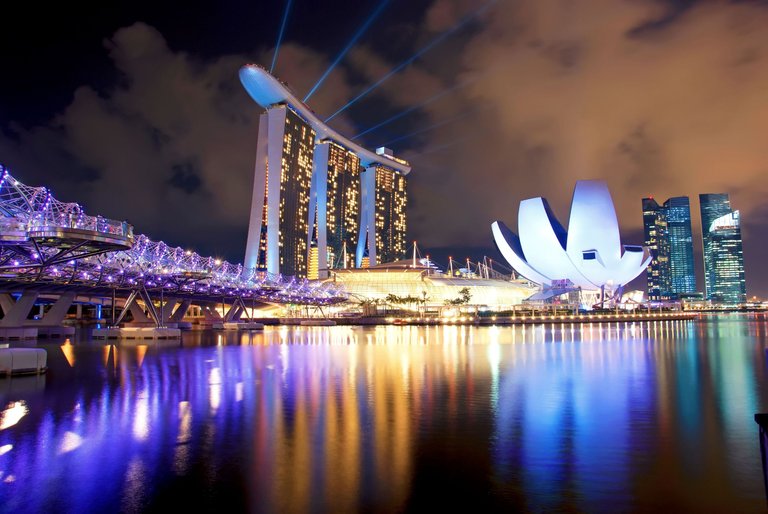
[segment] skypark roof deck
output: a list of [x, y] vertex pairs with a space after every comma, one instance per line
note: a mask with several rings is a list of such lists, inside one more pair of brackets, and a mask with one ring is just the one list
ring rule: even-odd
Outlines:
[[276, 105], [287, 104], [305, 119], [316, 132], [318, 140], [331, 140], [347, 148], [357, 154], [363, 166], [378, 164], [388, 167], [406, 175], [410, 172], [411, 168], [407, 162], [384, 154], [378, 154], [364, 148], [329, 127], [302, 101], [297, 97], [282, 83], [263, 68], [257, 65], [252, 64], [241, 67], [239, 74], [240, 79], [247, 92], [259, 105], [266, 109]]

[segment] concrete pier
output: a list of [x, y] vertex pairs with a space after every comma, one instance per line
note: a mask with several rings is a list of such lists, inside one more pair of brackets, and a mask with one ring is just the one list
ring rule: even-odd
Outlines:
[[34, 327], [0, 327], [0, 341], [12, 341], [36, 339], [38, 338], [38, 328]]
[[75, 327], [60, 325], [58, 326], [37, 326], [38, 338], [42, 339], [46, 338], [51, 339], [73, 337], [75, 334]]

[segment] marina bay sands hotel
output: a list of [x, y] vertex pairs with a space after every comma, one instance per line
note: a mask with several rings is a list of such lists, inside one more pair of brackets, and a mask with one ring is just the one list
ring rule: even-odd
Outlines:
[[312, 110], [277, 79], [257, 65], [246, 65], [239, 72], [240, 80], [249, 94], [265, 111], [260, 115], [252, 200], [244, 266], [301, 278], [326, 278], [329, 269], [373, 266], [378, 263], [403, 259], [406, 249], [406, 178], [411, 166], [384, 147], [371, 152], [328, 127]]

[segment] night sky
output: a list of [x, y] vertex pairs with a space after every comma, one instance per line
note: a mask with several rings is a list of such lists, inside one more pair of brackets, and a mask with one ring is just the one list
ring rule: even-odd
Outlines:
[[[691, 196], [699, 282], [702, 278], [698, 193], [727, 192], [742, 215], [748, 293], [767, 297], [768, 205], [768, 6], [765, 2], [610, 0], [498, 0], [330, 123], [349, 137], [411, 107], [419, 107], [359, 139], [370, 148], [385, 144], [414, 165], [409, 178], [409, 237], [438, 257], [495, 256], [489, 224], [499, 218], [514, 228], [519, 200], [545, 195], [564, 225], [575, 180], [602, 177], [611, 188], [626, 243], [642, 243], [641, 197]], [[259, 108], [244, 92], [236, 73], [245, 62], [270, 66], [283, 13], [284, 2], [132, 2], [99, 5], [19, 3], [3, 15], [0, 93], [0, 160], [23, 183], [49, 186], [59, 200], [81, 202], [89, 212], [128, 221], [153, 238], [240, 262], [245, 244]], [[391, 0], [308, 103], [318, 114], [328, 116], [397, 65], [486, 4], [478, 0]], [[381, 1], [293, 1], [274, 73], [303, 97]]]

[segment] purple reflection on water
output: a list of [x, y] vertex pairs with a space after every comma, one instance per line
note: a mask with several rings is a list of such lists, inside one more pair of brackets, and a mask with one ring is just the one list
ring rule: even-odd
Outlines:
[[252, 334], [185, 332], [183, 343], [101, 344], [81, 339], [73, 344], [40, 344], [50, 353], [48, 376], [7, 379], [0, 386], [0, 409], [22, 401], [29, 411], [0, 432], [0, 511], [71, 512], [230, 508], [241, 511], [382, 511], [442, 508], [614, 511], [659, 509], [761, 511], [765, 504], [753, 412], [766, 410], [765, 321], [730, 318], [710, 321], [544, 327], [472, 327], [278, 328]]

